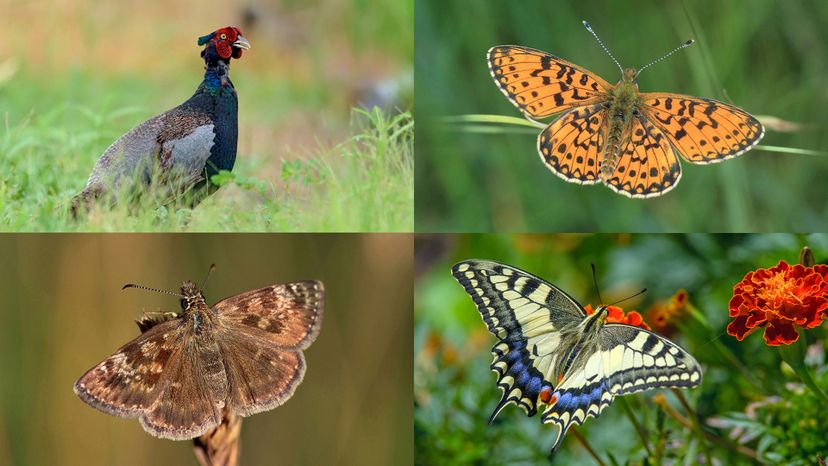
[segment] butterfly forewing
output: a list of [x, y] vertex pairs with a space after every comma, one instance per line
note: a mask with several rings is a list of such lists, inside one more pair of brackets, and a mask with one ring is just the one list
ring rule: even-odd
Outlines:
[[488, 60], [490, 73], [506, 97], [523, 112], [535, 118], [542, 118], [576, 106], [582, 106], [608, 100], [608, 91], [612, 86], [599, 77], [572, 63], [541, 51], [521, 46], [504, 45], [493, 47], [488, 51]]
[[324, 289], [322, 282], [316, 281], [304, 281], [275, 285], [243, 293], [223, 300], [213, 306], [221, 321], [249, 333], [256, 338], [267, 339], [282, 349], [299, 350], [307, 348], [315, 339], [318, 334], [323, 313]]
[[161, 322], [120, 348], [112, 355], [88, 371], [75, 383], [74, 390], [78, 396], [93, 407], [110, 414], [123, 417], [133, 417], [139, 415], [153, 404], [163, 390], [166, 365], [171, 358], [179, 357], [182, 348], [178, 345], [178, 339], [182, 337], [183, 331], [178, 320]]
[[578, 322], [586, 315], [580, 305], [564, 292], [534, 275], [510, 266], [490, 261], [470, 260], [456, 264], [452, 270], [454, 276], [472, 298], [489, 330], [501, 340], [492, 349], [494, 360], [491, 367], [498, 375], [497, 385], [503, 391], [502, 398], [492, 415], [490, 421], [509, 403], [515, 403], [530, 415], [534, 415], [537, 410], [537, 399], [542, 388], [550, 388], [555, 384], [547, 379], [560, 356], [554, 351], [559, 342], [558, 329]]
[[690, 162], [700, 164], [719, 162], [742, 154], [757, 144], [764, 135], [764, 128], [758, 120], [746, 112], [734, 106], [713, 100], [668, 93], [646, 93], [641, 95], [642, 103], [642, 113], [664, 132], [672, 144], [681, 155]]

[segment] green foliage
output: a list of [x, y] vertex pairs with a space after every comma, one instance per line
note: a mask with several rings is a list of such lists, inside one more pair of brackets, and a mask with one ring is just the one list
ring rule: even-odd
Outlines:
[[828, 116], [824, 77], [828, 72], [827, 3], [819, 0], [788, 2], [759, 0], [747, 3], [710, 0], [671, 2], [648, 0], [631, 5], [601, 0], [574, 2], [523, 1], [518, 8], [512, 3], [487, 0], [469, 3], [416, 0], [415, 29], [418, 42], [415, 54], [417, 109], [420, 126], [417, 144], [417, 227], [423, 231], [824, 231], [828, 225], [828, 212], [823, 181], [828, 175], [825, 155], [792, 155], [762, 150], [761, 146], [738, 158], [706, 167], [682, 162], [683, 176], [677, 188], [662, 197], [644, 200], [627, 199], [602, 186], [583, 186], [566, 182], [553, 175], [538, 158], [535, 144], [539, 130], [527, 132], [521, 127], [472, 127], [449, 124], [442, 118], [476, 114], [522, 117], [495, 85], [486, 66], [485, 53], [493, 45], [514, 44], [538, 48], [578, 64], [615, 84], [619, 78], [616, 66], [580, 23], [587, 19], [623, 66], [639, 67], [692, 37], [697, 44], [644, 71], [639, 80], [641, 92], [673, 92], [730, 101], [766, 121], [776, 118], [804, 124], [794, 132], [780, 132], [770, 123], [761, 145], [826, 152]]
[[[826, 458], [828, 450], [828, 438], [825, 434], [828, 430], [828, 419], [824, 414], [824, 403], [813, 392], [798, 384], [793, 384], [783, 397], [773, 397], [756, 403], [749, 415], [739, 412], [727, 414], [720, 419], [720, 425], [739, 433], [743, 437], [758, 445], [757, 450], [763, 460], [770, 464], [801, 465], [813, 465]], [[828, 386], [828, 373], [823, 365], [822, 377], [818, 382], [821, 387]], [[819, 348], [819, 352], [824, 352], [825, 348]]]
[[[420, 235], [415, 260], [419, 271], [415, 289], [415, 438], [418, 464], [536, 464], [547, 461], [554, 427], [527, 417], [513, 404], [502, 411], [491, 428], [485, 425], [500, 396], [489, 368], [493, 341], [469, 297], [450, 275], [451, 265], [463, 259], [477, 258], [497, 260], [523, 268], [560, 286], [583, 304], [599, 304], [588, 264], [595, 263], [598, 283], [605, 302], [615, 302], [646, 288], [646, 294], [619, 303], [626, 310], [639, 310], [647, 318], [647, 310], [684, 288], [691, 303], [684, 315], [674, 320], [678, 329], [667, 337], [685, 347], [704, 367], [704, 379], [700, 388], [680, 391], [694, 410], [688, 413], [670, 391], [644, 393], [620, 398], [599, 417], [577, 428], [599, 454], [609, 464], [700, 464], [707, 453], [722, 464], [755, 464], [747, 452], [756, 451], [773, 464], [799, 458], [814, 458], [812, 452], [825, 451], [825, 424], [812, 396], [798, 388], [792, 391], [786, 383], [799, 381], [783, 363], [777, 349], [765, 345], [760, 331], [739, 342], [724, 331], [729, 322], [728, 305], [735, 284], [753, 269], [775, 265], [780, 259], [796, 264], [801, 247], [808, 244], [820, 263], [828, 262], [828, 235], [767, 234], [763, 235], [607, 235], [538, 234], [490, 235]], [[753, 420], [753, 429], [774, 440], [759, 441], [757, 433], [730, 440], [732, 426], [722, 421], [724, 413], [743, 412], [767, 399], [777, 399], [786, 407]], [[554, 458], [554, 464], [595, 464], [570, 432]], [[824, 349], [825, 327], [807, 331], [809, 341], [823, 342], [809, 352], [823, 355], [811, 364], [823, 387], [826, 383]], [[630, 411], [645, 430], [650, 452], [646, 452], [626, 412]], [[697, 415], [705, 432], [719, 440], [702, 440], [686, 423]], [[683, 424], [652, 400], [660, 392], [673, 411], [686, 419]], [[794, 454], [795, 440], [803, 446]]]

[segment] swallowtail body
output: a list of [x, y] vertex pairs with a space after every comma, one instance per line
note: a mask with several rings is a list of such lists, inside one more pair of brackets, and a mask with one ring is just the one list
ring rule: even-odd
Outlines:
[[558, 430], [552, 449], [554, 454], [571, 424], [582, 425], [588, 417], [597, 417], [618, 396], [656, 388], [693, 388], [701, 383], [702, 371], [698, 362], [683, 348], [663, 337], [639, 327], [615, 323], [605, 323], [607, 308], [602, 306], [589, 316], [577, 301], [559, 288], [518, 268], [488, 260], [467, 260], [452, 266], [453, 275], [472, 298], [489, 330], [499, 339], [492, 349], [494, 357], [491, 367], [497, 375], [497, 384], [503, 396], [489, 419], [490, 424], [505, 406], [513, 402], [532, 417], [542, 408], [541, 422], [557, 424]]

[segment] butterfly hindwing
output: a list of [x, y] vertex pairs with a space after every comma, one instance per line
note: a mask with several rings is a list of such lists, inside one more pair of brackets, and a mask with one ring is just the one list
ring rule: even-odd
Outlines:
[[572, 424], [582, 425], [588, 417], [597, 417], [617, 396], [635, 393], [656, 388], [691, 388], [699, 385], [702, 377], [701, 369], [697, 361], [685, 350], [671, 341], [644, 329], [622, 324], [605, 324], [600, 331], [596, 351], [587, 358], [582, 370], [566, 375], [551, 397], [553, 401], [542, 414], [541, 418], [544, 423], [555, 423], [559, 428], [553, 449], [557, 448], [566, 432]]
[[677, 156], [674, 152], [663, 132], [656, 127], [646, 118], [640, 116], [633, 121], [627, 141], [620, 149], [620, 154], [612, 173], [604, 182], [609, 188], [618, 193], [631, 198], [646, 198], [659, 196], [673, 189], [681, 179], [681, 167]]
[[542, 131], [538, 138], [537, 144], [538, 152], [546, 166], [556, 175], [570, 182], [581, 184], [594, 184], [600, 181], [598, 173], [603, 158], [604, 132], [602, 128], [606, 122], [607, 114], [607, 107], [603, 104], [595, 104], [590, 106], [575, 108], [568, 111], [554, 121]]
[[491, 367], [498, 375], [497, 385], [503, 392], [501, 400], [490, 418], [490, 423], [501, 409], [510, 403], [515, 403], [531, 416], [537, 412], [537, 400], [542, 388], [551, 389], [554, 384], [545, 378], [560, 356], [554, 351], [559, 342], [558, 328], [580, 321], [585, 315], [582, 306], [560, 289], [537, 277], [519, 269], [495, 262], [482, 260], [468, 260], [456, 264], [452, 270], [454, 276], [472, 298], [488, 328], [500, 340], [492, 349], [494, 359]]

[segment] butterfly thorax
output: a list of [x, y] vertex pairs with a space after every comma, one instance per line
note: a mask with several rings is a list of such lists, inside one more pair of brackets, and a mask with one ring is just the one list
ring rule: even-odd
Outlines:
[[202, 292], [194, 283], [188, 281], [182, 285], [181, 290], [182, 296], [181, 303], [184, 313], [184, 325], [192, 326], [195, 337], [192, 342], [197, 348], [197, 353], [201, 360], [204, 379], [215, 400], [223, 407], [229, 391], [226, 369], [223, 362], [224, 358], [218, 343], [215, 338], [215, 313], [207, 304]]
[[588, 358], [597, 350], [599, 342], [598, 338], [600, 330], [604, 323], [608, 312], [606, 307], [601, 307], [574, 326], [561, 329], [561, 336], [559, 346], [562, 356], [554, 367], [554, 377], [548, 380], [553, 380], [556, 384], [569, 373], [576, 371], [585, 366]]
[[182, 299], [181, 300], [181, 305], [184, 315], [184, 319], [187, 324], [192, 326], [196, 335], [202, 337], [209, 336], [212, 332], [214, 317], [214, 313], [207, 304], [203, 294], [194, 283], [188, 281], [183, 284], [181, 288]]
[[603, 151], [604, 155], [600, 168], [600, 175], [603, 181], [609, 180], [617, 166], [623, 149], [621, 146], [632, 126], [634, 114], [639, 103], [638, 85], [635, 79], [636, 74], [635, 70], [630, 68], [625, 71], [623, 77], [610, 92], [611, 98], [609, 102], [608, 115], [609, 122], [605, 130]]

